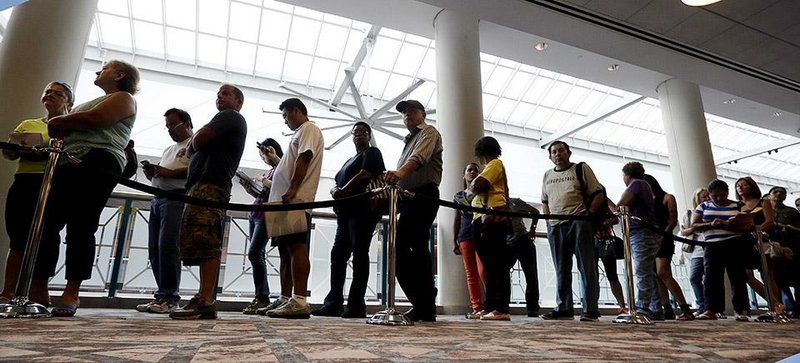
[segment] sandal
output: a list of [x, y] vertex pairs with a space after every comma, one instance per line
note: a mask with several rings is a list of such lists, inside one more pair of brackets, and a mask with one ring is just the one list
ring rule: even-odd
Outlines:
[[701, 314], [700, 314], [695, 318], [698, 320], [717, 320], [718, 318], [717, 314], [714, 313], [709, 311], [706, 311]]
[[78, 306], [67, 305], [65, 304], [60, 304], [60, 305], [52, 309], [51, 313], [52, 317], [73, 317], [76, 313]]

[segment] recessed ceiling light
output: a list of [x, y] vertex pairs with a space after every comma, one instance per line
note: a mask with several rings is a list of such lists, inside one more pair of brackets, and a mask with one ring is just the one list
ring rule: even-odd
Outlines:
[[732, 104], [736, 102], [736, 99], [735, 98], [732, 98], [728, 99], [722, 102], [725, 104]]
[[609, 72], [613, 72], [618, 70], [620, 67], [620, 65], [618, 64], [613, 64], [609, 66], [608, 65], [607, 69]]
[[543, 42], [539, 42], [533, 47], [538, 51], [543, 51], [548, 48], [549, 45], [547, 43]]
[[718, 2], [719, 0], [681, 0], [683, 3], [689, 6], [704, 6]]
[[778, 111], [775, 112], [770, 116], [775, 117], [780, 117], [782, 116], [782, 112]]

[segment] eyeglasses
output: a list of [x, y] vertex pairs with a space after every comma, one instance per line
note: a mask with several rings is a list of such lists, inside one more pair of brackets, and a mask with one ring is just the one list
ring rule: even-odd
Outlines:
[[355, 130], [350, 133], [354, 136], [363, 135], [369, 135], [369, 132], [367, 131], [361, 131]]
[[185, 124], [185, 122], [181, 122], [176, 124], [170, 125], [166, 125], [165, 127], [166, 129], [171, 131], [184, 124]]

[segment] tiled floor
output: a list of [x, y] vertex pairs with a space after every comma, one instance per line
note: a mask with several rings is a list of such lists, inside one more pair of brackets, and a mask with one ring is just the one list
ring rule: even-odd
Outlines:
[[800, 323], [781, 325], [757, 323], [739, 323], [729, 320], [710, 322], [664, 322], [651, 326], [631, 326], [615, 324], [606, 318], [598, 322], [552, 321], [516, 316], [509, 322], [468, 321], [458, 316], [440, 316], [438, 323], [422, 323], [409, 327], [370, 326], [360, 319], [318, 318], [291, 321], [247, 316], [228, 312], [220, 314], [220, 319], [211, 321], [172, 321], [167, 316], [112, 309], [80, 309], [75, 318], [11, 319], [0, 320], [0, 327], [4, 334], [0, 348], [0, 359], [18, 361], [138, 362], [179, 361], [291, 362], [296, 361], [439, 361], [446, 360], [519, 362], [548, 360], [567, 361], [612, 361], [627, 360], [645, 362], [657, 360], [680, 361], [696, 360], [729, 361], [775, 361], [800, 353]]

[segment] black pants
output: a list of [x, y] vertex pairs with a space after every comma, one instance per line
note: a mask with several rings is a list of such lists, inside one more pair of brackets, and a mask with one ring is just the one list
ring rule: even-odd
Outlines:
[[509, 313], [509, 307], [511, 291], [510, 270], [511, 266], [509, 262], [513, 254], [506, 241], [507, 233], [500, 224], [492, 223], [484, 223], [478, 218], [473, 223], [473, 237], [478, 255], [483, 264], [486, 277], [486, 291], [484, 305], [484, 311], [498, 311], [504, 313]]
[[33, 219], [36, 207], [38, 203], [39, 193], [43, 177], [43, 173], [25, 173], [23, 174], [15, 174], [13, 183], [9, 189], [6, 201], [5, 218], [6, 230], [10, 239], [10, 249], [16, 251], [24, 251], [27, 245], [28, 236]]
[[705, 274], [703, 283], [705, 299], [707, 306], [707, 310], [718, 313], [725, 311], [725, 302], [724, 273], [727, 272], [731, 287], [732, 302], [735, 312], [742, 312], [749, 311], [746, 285], [745, 260], [750, 241], [743, 236], [719, 242], [713, 243], [705, 247], [704, 264]]
[[70, 164], [62, 164], [56, 168], [46, 212], [42, 244], [39, 251], [34, 278], [45, 278], [54, 276], [59, 254], [59, 233], [66, 225], [66, 280], [90, 280], [95, 257], [95, 234], [98, 228], [100, 216], [111, 193], [116, 185], [116, 181], [111, 176], [95, 170], [100, 169], [117, 174], [121, 173], [121, 167], [112, 154], [100, 149], [93, 149], [82, 158], [81, 166]]
[[367, 311], [364, 299], [369, 278], [369, 250], [376, 224], [382, 216], [361, 213], [354, 215], [339, 213], [337, 217], [337, 228], [330, 259], [330, 290], [324, 301], [324, 305], [337, 309], [343, 307], [343, 290], [346, 277], [347, 263], [352, 254], [353, 260], [353, 273], [352, 280], [348, 294], [348, 309], [352, 311]]
[[512, 268], [518, 260], [526, 280], [526, 284], [525, 295], [527, 311], [530, 313], [538, 313], [540, 307], [539, 302], [538, 269], [536, 257], [536, 250], [535, 246], [528, 235], [523, 235], [509, 241], [510, 253], [508, 265], [508, 269]]
[[[436, 293], [434, 286], [432, 259], [429, 244], [431, 227], [436, 217], [439, 206], [435, 201], [417, 200], [405, 200], [400, 203], [398, 211], [400, 215], [398, 219], [396, 239], [396, 275], [397, 281], [411, 303], [418, 316], [435, 315], [436, 311], [435, 301]], [[437, 199], [439, 198], [438, 186], [433, 185], [411, 189], [410, 191]]]

